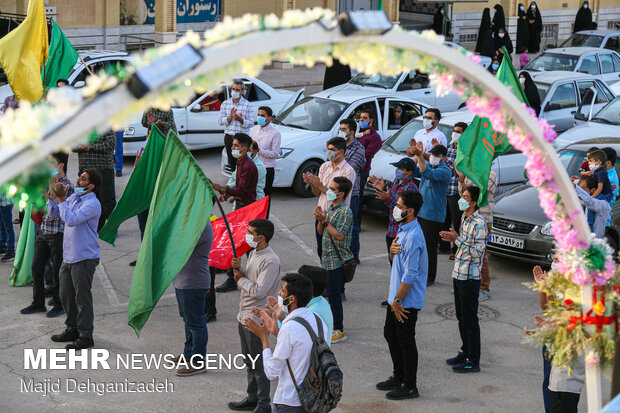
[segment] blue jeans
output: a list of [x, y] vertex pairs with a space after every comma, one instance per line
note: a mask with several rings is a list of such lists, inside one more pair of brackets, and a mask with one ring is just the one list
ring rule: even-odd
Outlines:
[[6, 206], [0, 206], [0, 253], [4, 253], [8, 250], [9, 252], [14, 253], [15, 251], [15, 236], [12, 219], [12, 214], [13, 204]]
[[550, 396], [549, 383], [551, 368], [551, 361], [552, 359], [549, 354], [547, 347], [543, 345], [542, 350], [543, 358], [544, 374], [542, 388], [544, 405], [545, 409], [545, 413], [549, 413], [550, 409]]
[[123, 134], [124, 132], [122, 130], [120, 131], [115, 132], [116, 139], [115, 156], [115, 170], [118, 171], [122, 171], [123, 167]]
[[175, 289], [176, 296], [179, 308], [179, 313], [184, 321], [185, 327], [185, 335], [184, 356], [188, 358], [196, 354], [200, 355], [204, 358], [206, 355], [206, 350], [208, 339], [208, 331], [206, 323], [205, 306], [205, 301], [207, 289]]
[[359, 234], [359, 221], [355, 218], [358, 216], [360, 207], [360, 199], [359, 195], [351, 197], [350, 206], [353, 216], [353, 224], [351, 246], [350, 244], [351, 251], [355, 258], [359, 258], [360, 247]]
[[327, 291], [329, 303], [333, 314], [333, 328], [339, 330], [343, 331], [343, 310], [341, 293], [344, 288], [344, 284], [342, 267], [332, 270], [328, 270], [328, 276]]

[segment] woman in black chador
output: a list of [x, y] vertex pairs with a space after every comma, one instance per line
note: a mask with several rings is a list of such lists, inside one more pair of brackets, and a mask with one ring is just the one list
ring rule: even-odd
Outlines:
[[576, 16], [574, 25], [573, 29], [573, 33], [584, 30], [592, 30], [592, 13], [590, 9], [589, 10], [589, 5], [588, 1], [584, 1]]
[[504, 11], [502, 6], [498, 4], [494, 5], [495, 13], [492, 20], [492, 30], [494, 33], [496, 38], [500, 29], [505, 29], [505, 16]]
[[525, 7], [523, 3], [519, 3], [518, 16], [517, 30], [516, 49], [516, 53], [520, 54], [524, 52], [527, 52], [529, 39], [529, 26], [526, 15]]
[[440, 6], [436, 11], [433, 18], [433, 23], [432, 28], [437, 34], [442, 35], [446, 35], [448, 34], [443, 32], [444, 11], [444, 7]]
[[512, 42], [505, 28], [500, 28], [494, 38], [494, 43], [497, 55], [500, 61], [504, 58], [503, 53], [502, 47], [506, 47], [507, 51], [509, 55], [513, 53], [513, 47]]
[[542, 30], [543, 26], [542, 19], [540, 12], [535, 1], [532, 1], [527, 11], [527, 18], [529, 26], [529, 32], [528, 53], [537, 53], [540, 51], [541, 35]]
[[490, 9], [485, 7], [482, 17], [476, 45], [475, 52], [481, 55], [493, 58], [496, 54], [492, 35], [492, 31], [490, 13]]
[[539, 93], [537, 88], [530, 75], [527, 71], [522, 71], [519, 75], [519, 80], [524, 90], [527, 99], [531, 108], [535, 110], [537, 117], [540, 113], [541, 107], [541, 101]]

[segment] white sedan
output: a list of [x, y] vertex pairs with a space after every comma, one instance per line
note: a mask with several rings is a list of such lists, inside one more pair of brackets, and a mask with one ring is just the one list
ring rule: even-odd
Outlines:
[[[224, 127], [218, 124], [220, 104], [230, 96], [230, 88], [223, 85], [219, 92], [209, 92], [198, 95], [186, 106], [172, 107], [179, 138], [190, 150], [224, 146]], [[256, 117], [259, 106], [269, 106], [276, 115], [289, 107], [302, 97], [304, 89], [294, 92], [282, 89], [275, 89], [258, 79], [243, 74], [237, 77], [244, 82], [245, 88], [244, 97], [249, 101]], [[125, 129], [123, 137], [123, 152], [125, 156], [135, 156], [140, 148], [145, 145], [147, 130], [141, 123], [141, 118], [133, 122]]]
[[[303, 173], [309, 172], [316, 175], [321, 164], [326, 161], [326, 142], [333, 137], [337, 136], [340, 120], [354, 117], [363, 109], [372, 111], [375, 115], [374, 127], [384, 141], [389, 138], [411, 119], [422, 114], [428, 106], [406, 97], [373, 93], [369, 94], [367, 90], [349, 90], [338, 92], [328, 89], [301, 100], [274, 119], [273, 124], [281, 132], [281, 152], [275, 167], [274, 187], [292, 187], [298, 196], [313, 197], [311, 190], [302, 180]], [[222, 173], [226, 176], [231, 176], [226, 167], [227, 157], [225, 149], [222, 153], [221, 165]], [[394, 110], [397, 106], [402, 108], [402, 119], [394, 119]]]

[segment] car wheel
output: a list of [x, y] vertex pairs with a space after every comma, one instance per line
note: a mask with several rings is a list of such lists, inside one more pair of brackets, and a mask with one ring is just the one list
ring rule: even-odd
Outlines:
[[303, 175], [308, 172], [313, 175], [318, 175], [321, 164], [315, 160], [310, 160], [303, 163], [296, 173], [293, 184], [293, 189], [295, 193], [299, 196], [309, 198], [314, 196], [311, 189], [310, 185], [304, 183], [303, 179]]

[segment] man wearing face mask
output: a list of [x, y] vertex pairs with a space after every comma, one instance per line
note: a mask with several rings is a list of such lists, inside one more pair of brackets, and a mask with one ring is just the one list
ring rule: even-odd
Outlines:
[[438, 144], [431, 149], [428, 164], [425, 159], [422, 142], [416, 142], [413, 138], [407, 151], [407, 156], [414, 156], [418, 166], [413, 176], [420, 177], [420, 192], [423, 197], [424, 203], [417, 218], [424, 233], [429, 265], [427, 282], [429, 286], [434, 284], [436, 278], [437, 262], [437, 250], [439, 242], [439, 233], [445, 220], [447, 200], [446, 195], [451, 178], [451, 171], [445, 163], [447, 149], [442, 145]]
[[344, 283], [342, 267], [344, 263], [352, 258], [352, 254], [349, 248], [351, 241], [353, 214], [344, 201], [352, 188], [352, 183], [347, 177], [335, 177], [330, 184], [327, 194], [328, 199], [331, 204], [327, 210], [323, 210], [320, 206], [316, 207], [313, 215], [318, 223], [317, 230], [322, 237], [322, 252], [321, 261], [322, 267], [328, 271], [328, 277], [327, 292], [334, 319], [332, 338], [332, 343], [342, 342], [347, 338], [343, 325], [343, 312], [341, 291], [344, 287]]
[[397, 235], [390, 248], [390, 258], [394, 259], [391, 271], [387, 313], [384, 328], [384, 336], [387, 341], [393, 365], [393, 375], [385, 381], [379, 383], [375, 386], [380, 390], [391, 390], [385, 395], [388, 399], [399, 400], [419, 397], [417, 386], [418, 353], [415, 338], [415, 330], [418, 312], [423, 308], [426, 293], [428, 262], [423, 232], [416, 218], [423, 205], [423, 197], [419, 192], [405, 191], [401, 193], [393, 212], [394, 219], [400, 223]]
[[[349, 181], [354, 182], [356, 178], [355, 170], [347, 163], [344, 157], [344, 153], [346, 149], [346, 142], [344, 138], [338, 137], [330, 139], [327, 143], [327, 161], [320, 167], [318, 176], [311, 175], [310, 173], [305, 174], [303, 178], [305, 183], [310, 185], [314, 195], [319, 197], [318, 204], [322, 211], [327, 211], [331, 203], [327, 197], [327, 193], [330, 185], [335, 177], [346, 177]], [[322, 255], [322, 236], [318, 231], [318, 220], [315, 224], [315, 232], [317, 243], [317, 252], [320, 258]], [[346, 204], [350, 206], [350, 193], [345, 198]]]
[[68, 187], [59, 182], [53, 185], [53, 191], [57, 199], [60, 218], [65, 223], [63, 241], [63, 262], [60, 269], [59, 278], [60, 289], [59, 293], [62, 305], [66, 313], [66, 329], [60, 334], [51, 336], [51, 340], [55, 342], [72, 342], [64, 348], [77, 350], [93, 347], [94, 343], [92, 336], [93, 331], [94, 313], [91, 288], [94, 273], [100, 259], [97, 228], [101, 212], [101, 204], [96, 194], [102, 182], [102, 178], [97, 169], [87, 169], [79, 176], [72, 195], [66, 198]]
[[[339, 137], [344, 138], [347, 146], [344, 154], [346, 162], [354, 169], [356, 176], [351, 194], [351, 198], [350, 207], [354, 217], [357, 217], [361, 207], [360, 200], [360, 194], [362, 190], [360, 184], [361, 174], [366, 163], [365, 152], [364, 146], [355, 138], [356, 124], [352, 119], [345, 119], [340, 122]], [[359, 257], [360, 248], [359, 233], [359, 224], [357, 219], [354, 218], [351, 250], [357, 263], [360, 264]]]
[[[458, 201], [460, 197], [458, 185], [459, 181], [459, 177], [456, 171], [455, 166], [458, 144], [459, 139], [466, 129], [468, 125], [464, 122], [457, 122], [453, 127], [452, 139], [447, 149], [446, 165], [450, 168], [452, 175], [447, 193], [447, 207], [450, 220], [446, 223], [448, 228], [451, 226], [458, 232], [460, 228], [460, 224], [462, 213], [458, 206]], [[450, 256], [450, 260], [453, 260], [456, 252], [456, 245], [453, 245]]]
[[249, 103], [243, 96], [245, 89], [243, 81], [238, 79], [233, 81], [231, 88], [231, 97], [221, 104], [218, 124], [225, 127], [224, 142], [228, 158], [228, 167], [231, 172], [235, 171], [237, 161], [232, 152], [232, 148], [234, 136], [238, 133], [246, 134], [250, 133], [250, 129], [254, 124], [254, 115]]
[[[360, 176], [360, 187], [362, 191], [365, 188], [371, 168], [372, 160], [376, 153], [381, 149], [382, 141], [380, 136], [373, 126], [374, 126], [375, 115], [369, 110], [362, 110], [360, 113], [359, 121], [358, 123], [362, 136], [358, 138], [360, 143], [365, 147], [365, 153], [366, 163]], [[357, 216], [359, 223], [361, 223], [361, 209], [360, 207]]]
[[459, 203], [460, 208], [463, 212], [463, 218], [460, 234], [451, 229], [450, 231], [442, 231], [440, 235], [444, 241], [453, 242], [458, 246], [453, 273], [452, 272], [455, 306], [459, 330], [462, 342], [461, 352], [455, 357], [447, 359], [446, 363], [457, 373], [471, 373], [480, 371], [480, 331], [478, 319], [478, 301], [481, 279], [480, 273], [482, 265], [482, 258], [485, 252], [488, 233], [487, 225], [483, 217], [479, 214], [477, 202], [480, 194], [479, 187], [469, 186], [464, 191]]
[[[265, 166], [258, 156], [259, 152], [259, 146], [256, 141], [252, 141], [248, 155], [252, 160], [256, 166], [258, 174], [256, 192], [256, 200], [259, 200], [265, 197], [266, 173], [267, 175]], [[232, 174], [229, 180], [226, 185], [227, 186], [232, 188], [236, 187], [236, 174]], [[223, 196], [222, 196], [220, 200], [223, 200]]]
[[258, 157], [264, 165], [266, 169], [265, 187], [264, 191], [265, 195], [271, 195], [273, 183], [275, 175], [275, 163], [280, 154], [281, 136], [280, 132], [275, 128], [271, 124], [273, 113], [272, 109], [267, 106], [261, 106], [258, 110], [257, 122], [258, 124], [251, 129], [250, 134], [251, 138], [258, 143], [259, 148]]
[[432, 142], [434, 138], [440, 145], [447, 146], [447, 140], [444, 134], [437, 128], [439, 120], [441, 119], [441, 114], [439, 110], [435, 108], [429, 108], [426, 112], [423, 118], [424, 129], [417, 131], [413, 138], [417, 142], [422, 142], [424, 152], [430, 152], [433, 147]]
[[246, 243], [254, 249], [250, 252], [244, 273], [240, 269], [241, 258], [234, 258], [232, 264], [233, 268], [239, 268], [234, 271], [234, 279], [241, 291], [238, 317], [238, 330], [240, 338], [242, 354], [248, 354], [253, 357], [259, 356], [254, 365], [248, 360], [246, 363], [248, 384], [247, 389], [247, 397], [238, 402], [229, 402], [228, 407], [233, 410], [252, 410], [257, 413], [263, 413], [270, 412], [270, 382], [265, 375], [261, 356], [262, 350], [261, 339], [245, 327], [245, 318], [252, 318], [252, 310], [256, 308], [260, 310], [267, 309], [268, 297], [275, 297], [278, 291], [280, 275], [280, 259], [268, 244], [274, 233], [274, 225], [266, 219], [257, 219], [249, 222], [248, 232], [246, 236]]

